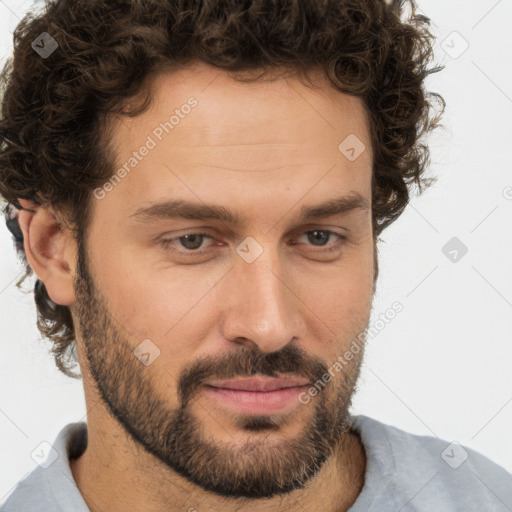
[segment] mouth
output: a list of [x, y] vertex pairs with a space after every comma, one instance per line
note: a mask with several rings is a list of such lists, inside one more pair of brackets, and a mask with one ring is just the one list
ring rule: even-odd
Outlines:
[[287, 377], [270, 378], [254, 377], [248, 378], [240, 378], [229, 380], [211, 382], [206, 384], [208, 386], [220, 389], [227, 389], [241, 391], [266, 392], [298, 387], [306, 386], [310, 384], [308, 380], [304, 379]]
[[310, 384], [306, 379], [280, 377], [276, 378], [268, 378], [252, 377], [248, 378], [212, 382], [204, 385], [204, 391], [208, 396], [229, 409], [248, 414], [271, 414], [283, 411], [299, 404], [299, 394], [305, 391]]

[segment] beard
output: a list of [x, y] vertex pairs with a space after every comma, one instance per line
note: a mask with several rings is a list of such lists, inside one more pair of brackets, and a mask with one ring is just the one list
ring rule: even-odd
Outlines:
[[[106, 299], [95, 285], [88, 269], [83, 239], [79, 238], [77, 272], [75, 284], [77, 317], [88, 371], [99, 396], [112, 416], [141, 448], [190, 482], [209, 492], [225, 498], [267, 499], [304, 488], [343, 442], [350, 425], [350, 408], [363, 357], [363, 349], [336, 375], [307, 403], [296, 407], [293, 414], [274, 414], [264, 415], [232, 414], [232, 421], [237, 430], [246, 434], [246, 442], [237, 445], [216, 441], [190, 407], [204, 384], [213, 379], [227, 379], [258, 375], [275, 377], [279, 374], [307, 378], [310, 383], [321, 382], [328, 370], [328, 365], [291, 343], [277, 352], [267, 353], [237, 346], [235, 351], [220, 357], [209, 356], [195, 360], [183, 369], [177, 380], [178, 407], [172, 408], [159, 393], [158, 372], [142, 364], [136, 356], [129, 335], [110, 313]], [[290, 421], [300, 421], [305, 424], [299, 435], [287, 437], [280, 432]]]

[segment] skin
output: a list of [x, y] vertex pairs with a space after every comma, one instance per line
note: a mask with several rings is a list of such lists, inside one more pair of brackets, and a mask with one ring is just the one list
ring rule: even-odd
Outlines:
[[[367, 113], [361, 100], [336, 91], [320, 73], [315, 73], [315, 88], [308, 87], [294, 76], [249, 84], [237, 82], [224, 71], [200, 63], [175, 72], [165, 72], [154, 79], [152, 108], [138, 117], [112, 121], [111, 144], [120, 168], [156, 128], [192, 96], [199, 103], [102, 199], [93, 198], [92, 220], [83, 246], [78, 245], [58, 213], [25, 200], [19, 217], [28, 261], [56, 303], [69, 306], [73, 315], [88, 415], [88, 447], [82, 456], [71, 461], [72, 474], [91, 511], [164, 510], [345, 511], [354, 503], [363, 485], [366, 459], [359, 437], [349, 429], [348, 414], [364, 351], [360, 351], [306, 404], [295, 402], [279, 413], [262, 415], [238, 414], [205, 394], [204, 383], [217, 379], [276, 373], [316, 381], [368, 326], [376, 276], [375, 243], [372, 230], [371, 207], [372, 156]], [[132, 215], [140, 208], [171, 198], [223, 206], [248, 219], [244, 226], [217, 220], [164, 219], [140, 221]], [[367, 200], [368, 209], [358, 208], [344, 214], [302, 221], [299, 217], [301, 207], [356, 193]], [[349, 161], [337, 147], [349, 134], [355, 134], [367, 148], [355, 161]], [[264, 251], [250, 264], [235, 251], [249, 235]], [[144, 339], [157, 358], [146, 366], [133, 353]], [[204, 255], [194, 256], [191, 241], [179, 237], [197, 232], [210, 235], [199, 243]], [[347, 236], [342, 241], [333, 234], [322, 242], [307, 234], [319, 229]], [[163, 238], [174, 240], [166, 247], [159, 242]]]

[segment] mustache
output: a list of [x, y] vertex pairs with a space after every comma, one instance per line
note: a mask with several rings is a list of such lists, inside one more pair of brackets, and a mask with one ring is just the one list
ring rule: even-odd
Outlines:
[[178, 384], [178, 393], [180, 400], [184, 404], [191, 400], [198, 389], [206, 382], [210, 380], [220, 380], [259, 375], [274, 377], [290, 375], [307, 379], [311, 382], [316, 382], [327, 372], [328, 368], [322, 361], [308, 354], [302, 349], [294, 345], [288, 344], [279, 351], [268, 353], [246, 349], [217, 357], [205, 356], [197, 360], [183, 371]]

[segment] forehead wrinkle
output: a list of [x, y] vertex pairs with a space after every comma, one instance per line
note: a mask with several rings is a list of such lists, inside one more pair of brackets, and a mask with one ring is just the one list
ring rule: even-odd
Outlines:
[[223, 148], [223, 147], [233, 149], [244, 149], [248, 148], [252, 149], [256, 148], [267, 149], [271, 149], [284, 150], [295, 151], [301, 145], [295, 144], [284, 144], [262, 143], [252, 143], [248, 144], [222, 144], [200, 145], [192, 145], [182, 144], [178, 145], [168, 144], [166, 146], [181, 149], [187, 148], [202, 149], [216, 149], [220, 147]]
[[272, 168], [264, 169], [252, 169], [232, 168], [224, 166], [214, 165], [210, 163], [197, 162], [189, 165], [189, 167], [198, 167], [202, 169], [219, 169], [224, 171], [244, 173], [264, 173], [273, 172], [280, 169], [290, 167], [295, 167], [297, 164], [286, 164], [279, 166], [273, 166]]

